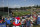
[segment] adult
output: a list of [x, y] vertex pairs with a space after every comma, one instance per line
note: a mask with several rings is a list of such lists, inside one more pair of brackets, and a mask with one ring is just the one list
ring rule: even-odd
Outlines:
[[38, 13], [37, 22], [38, 25], [40, 25], [40, 13]]
[[33, 12], [33, 21], [35, 25], [37, 22], [37, 13], [35, 12]]
[[31, 23], [30, 18], [29, 18], [27, 19], [26, 20], [26, 27], [30, 27], [31, 25], [30, 21]]

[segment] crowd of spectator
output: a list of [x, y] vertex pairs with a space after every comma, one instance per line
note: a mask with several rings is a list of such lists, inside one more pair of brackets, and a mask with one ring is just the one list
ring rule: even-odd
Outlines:
[[[20, 23], [21, 23], [20, 27], [33, 27], [33, 24], [37, 24], [37, 20], [38, 16], [34, 11], [33, 15], [30, 14], [21, 16], [22, 17], [16, 16], [20, 18]], [[13, 25], [13, 22], [15, 22], [15, 17], [9, 17], [11, 16], [7, 17], [2, 17], [4, 16], [0, 17], [0, 27], [14, 27], [16, 25]]]

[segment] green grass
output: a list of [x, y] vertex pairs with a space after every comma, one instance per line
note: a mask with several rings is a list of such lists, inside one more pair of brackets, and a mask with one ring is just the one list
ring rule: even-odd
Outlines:
[[13, 12], [14, 16], [20, 16], [30, 14], [32, 13], [29, 11], [18, 11], [16, 12], [17, 11]]

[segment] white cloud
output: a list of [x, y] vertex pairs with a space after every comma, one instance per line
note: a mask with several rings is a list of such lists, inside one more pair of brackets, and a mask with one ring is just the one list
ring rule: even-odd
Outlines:
[[12, 7], [16, 8], [20, 8], [20, 5], [15, 5]]
[[25, 5], [21, 7], [25, 7], [34, 6], [34, 4], [29, 4], [31, 5]]
[[26, 5], [29, 6], [34, 6], [34, 4], [30, 4], [32, 5]]
[[21, 6], [16, 4], [14, 5], [8, 6], [11, 8], [16, 8], [25, 7], [34, 6], [34, 4], [27, 5]]
[[20, 5], [15, 5], [17, 4], [9, 6], [11, 8], [20, 8]]

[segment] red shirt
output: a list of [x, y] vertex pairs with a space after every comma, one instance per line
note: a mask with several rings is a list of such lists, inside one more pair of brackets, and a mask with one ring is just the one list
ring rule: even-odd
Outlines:
[[4, 20], [0, 20], [0, 22], [2, 21]]

